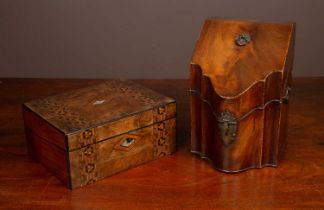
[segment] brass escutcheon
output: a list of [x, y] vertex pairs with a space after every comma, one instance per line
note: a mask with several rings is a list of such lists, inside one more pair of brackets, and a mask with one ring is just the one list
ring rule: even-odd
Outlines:
[[238, 123], [233, 113], [232, 113], [227, 110], [226, 110], [221, 113], [220, 114], [218, 118], [218, 127], [220, 131], [220, 133], [221, 139], [224, 145], [227, 146], [231, 144], [231, 143], [235, 141], [237, 133], [236, 134], [238, 127]]
[[249, 42], [250, 44], [251, 38], [250, 34], [244, 32], [242, 33], [237, 35], [235, 39], [235, 43], [239, 46], [244, 46], [248, 44]]

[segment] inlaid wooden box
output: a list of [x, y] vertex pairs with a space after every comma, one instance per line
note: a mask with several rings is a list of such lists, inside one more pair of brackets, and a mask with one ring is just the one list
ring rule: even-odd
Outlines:
[[250, 21], [215, 19], [206, 19], [195, 48], [191, 62], [190, 86], [191, 98], [191, 151], [208, 160], [218, 169], [225, 172], [237, 172], [252, 168], [260, 168], [266, 166], [277, 166], [285, 144], [289, 92], [291, 88], [291, 74], [293, 66], [293, 59], [295, 28], [295, 23], [265, 23]]
[[149, 89], [145, 88], [130, 81], [113, 80], [97, 85], [25, 103], [23, 107], [23, 113], [29, 154], [39, 161], [71, 189], [89, 184], [108, 176], [169, 154], [175, 150], [176, 104], [173, 99], [163, 96]]

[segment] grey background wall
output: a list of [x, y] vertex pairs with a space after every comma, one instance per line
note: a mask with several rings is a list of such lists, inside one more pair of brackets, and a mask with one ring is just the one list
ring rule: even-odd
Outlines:
[[35, 77], [70, 78], [186, 78], [188, 74], [188, 66], [193, 48], [203, 22], [206, 17], [214, 16], [232, 18], [257, 19], [265, 21], [297, 21], [297, 29], [295, 63], [295, 76], [324, 76], [324, 0], [316, 0], [197, 0], [92, 0], [0, 0], [0, 77]]

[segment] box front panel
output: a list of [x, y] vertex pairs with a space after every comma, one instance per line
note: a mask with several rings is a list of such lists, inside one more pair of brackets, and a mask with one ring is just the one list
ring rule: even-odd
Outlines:
[[158, 122], [175, 117], [176, 113], [176, 103], [168, 103], [170, 104], [163, 105], [157, 108], [148, 110], [143, 112], [127, 116], [118, 120], [83, 131], [78, 132], [68, 135], [68, 141], [69, 151], [73, 150], [95, 143], [99, 142], [117, 135], [120, 135], [129, 131], [134, 130], [151, 125]]
[[157, 158], [167, 155], [174, 151], [175, 147], [175, 118], [168, 120], [124, 134], [118, 136], [101, 142], [86, 146], [82, 148], [69, 153], [71, 174], [72, 188], [83, 186], [94, 182], [105, 177], [115, 174], [119, 172], [136, 166]]

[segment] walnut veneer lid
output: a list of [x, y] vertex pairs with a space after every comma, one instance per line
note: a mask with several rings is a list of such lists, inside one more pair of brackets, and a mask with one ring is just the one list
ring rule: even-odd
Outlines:
[[67, 134], [104, 124], [138, 113], [171, 103], [175, 101], [156, 92], [130, 81], [112, 80], [100, 84], [53, 96], [25, 103], [25, 105], [55, 127]]

